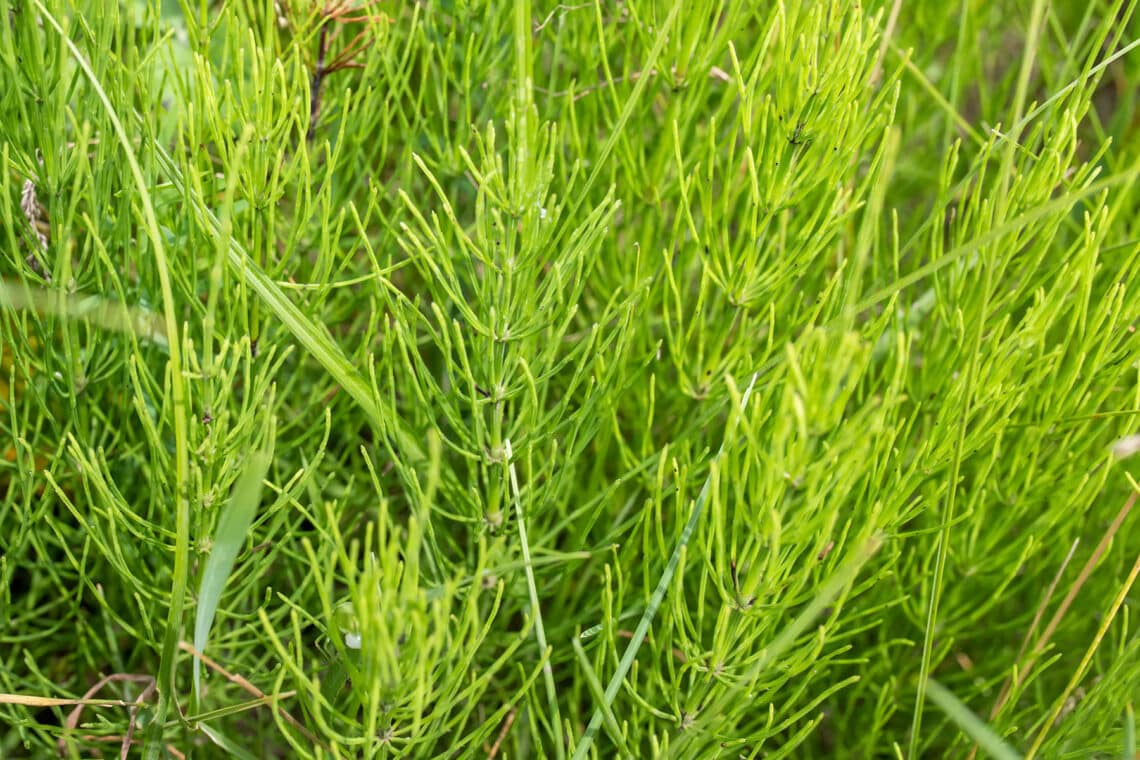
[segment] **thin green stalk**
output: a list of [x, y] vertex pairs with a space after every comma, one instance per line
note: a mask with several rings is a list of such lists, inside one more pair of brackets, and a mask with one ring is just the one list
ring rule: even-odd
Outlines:
[[161, 650], [157, 689], [159, 697], [156, 717], [147, 733], [146, 758], [152, 760], [160, 756], [163, 726], [175, 700], [176, 686], [177, 645], [181, 635], [184, 605], [189, 583], [190, 511], [188, 488], [188, 417], [177, 316], [168, 262], [148, 186], [144, 178], [130, 139], [109, 98], [88, 62], [41, 0], [31, 1], [60, 37], [104, 106], [137, 188], [146, 233], [155, 255], [163, 302], [163, 311], [168, 344], [175, 452], [175, 551], [168, 617]]
[[1132, 703], [1126, 704], [1125, 715], [1125, 727], [1124, 750], [1122, 757], [1126, 760], [1134, 760], [1137, 754], [1137, 741], [1134, 709]]
[[[681, 557], [702, 515], [711, 487], [712, 471], [703, 484], [688, 519], [620, 661], [617, 669], [607, 684], [603, 702], [596, 707], [589, 723], [575, 749], [572, 760], [580, 760], [586, 757], [597, 733], [618, 693], [648, 632], [650, 626], [668, 590]], [[739, 409], [742, 414], [746, 408], [757, 378], [754, 374], [742, 396]], [[727, 451], [728, 439], [727, 433], [712, 463], [720, 462]]]
[[[984, 318], [979, 318], [974, 337], [969, 349], [970, 353], [963, 393], [963, 407], [960, 415], [951, 466], [949, 493], [942, 513], [938, 536], [934, 574], [930, 582], [930, 598], [927, 609], [921, 659], [907, 757], [911, 760], [918, 760], [918, 750], [927, 682], [931, 668], [940, 597], [944, 583], [946, 563], [949, 552], [949, 543], [954, 521], [962, 461], [964, 457], [967, 425], [972, 411], [981, 345], [986, 325]], [[992, 263], [978, 262], [985, 273], [982, 288], [982, 306], [978, 314], [985, 315], [988, 311], [989, 297], [992, 287]]]
[[[515, 84], [516, 88], [515, 102], [525, 126], [529, 117], [529, 109], [533, 103], [532, 40], [531, 7], [529, 3], [515, 3], [513, 16], [514, 24], [515, 59]], [[526, 149], [530, 131], [524, 127], [520, 132], [521, 146]], [[529, 153], [524, 153], [519, 163], [524, 163], [530, 160]]]
[[[710, 720], [721, 714], [744, 686], [753, 683], [791, 649], [793, 645], [834, 602], [837, 597], [852, 586], [864, 566], [881, 548], [885, 538], [877, 532], [862, 543], [853, 553], [814, 593], [811, 601], [804, 608], [761, 652], [755, 663], [750, 666], [745, 674], [722, 690], [718, 697], [710, 703], [702, 706], [700, 714], [684, 735], [690, 736], [701, 731]], [[675, 753], [686, 751], [682, 740], [673, 748]]]
[[1067, 700], [1086, 673], [1100, 644], [1132, 588], [1140, 572], [1140, 555], [1138, 555], [1125, 581], [1121, 585], [1109, 610], [1102, 618], [1095, 635], [1086, 650], [1081, 660], [1064, 689], [1056, 698], [1052, 707], [1025, 756], [1025, 760], [1032, 760], [1040, 750], [1050, 730], [1055, 726]]
[[[931, 583], [922, 650], [908, 752], [909, 760], [917, 760], [927, 684], [931, 672], [935, 633], [950, 547], [951, 532], [954, 525], [962, 462], [965, 454], [967, 429], [973, 409], [983, 339], [987, 326], [995, 264], [980, 257], [977, 265], [984, 270], [981, 298], [974, 338], [971, 345], [963, 394], [963, 407], [958, 428], [951, 467], [949, 492], [939, 528], [935, 569]], [[1031, 16], [1013, 108], [1013, 121], [1017, 121], [1023, 109], [1045, 8], [1044, 0], [1035, 0]], [[996, 215], [998, 220], [1004, 220], [1009, 200], [1008, 186], [1012, 177], [1014, 159], [1018, 145], [1014, 134], [1004, 147], [1000, 173]]]
[[523, 557], [529, 595], [534, 619], [535, 635], [540, 655], [543, 659], [542, 669], [548, 703], [551, 713], [548, 717], [553, 727], [556, 757], [565, 758], [565, 744], [562, 728], [562, 722], [551, 664], [553, 653], [547, 641], [526, 531], [524, 514], [510, 439], [506, 438], [503, 443], [507, 460], [512, 497], [515, 507], [521, 552]]
[[[576, 199], [572, 203], [567, 216], [574, 218], [589, 194], [590, 190], [607, 167], [608, 160], [641, 99], [644, 92], [654, 77], [647, 75], [639, 77], [616, 123], [611, 129], [597, 156], [593, 160], [593, 168], [583, 187], [575, 189]], [[649, 73], [657, 65], [668, 39], [669, 34], [686, 4], [680, 0], [676, 1], [657, 33], [657, 39], [642, 67]]]
[[[914, 268], [913, 270], [862, 299], [855, 307], [856, 312], [864, 311], [888, 300], [905, 289], [962, 260], [982, 249], [1025, 229], [1038, 222], [1056, 216], [1058, 212], [1073, 208], [1077, 203], [1119, 186], [1130, 186], [1140, 175], [1140, 167], [1135, 167], [1094, 182], [1081, 189], [1035, 206], [950, 250], [935, 260]], [[838, 317], [824, 323], [830, 326], [838, 321]]]

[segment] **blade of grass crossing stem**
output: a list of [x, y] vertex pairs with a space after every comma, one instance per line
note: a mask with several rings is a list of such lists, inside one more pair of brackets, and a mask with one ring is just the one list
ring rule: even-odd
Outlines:
[[807, 630], [818, 617], [833, 603], [836, 598], [852, 585], [864, 565], [882, 546], [884, 537], [879, 533], [875, 533], [867, 539], [854, 555], [845, 561], [819, 588], [811, 602], [776, 637], [762, 652], [756, 663], [752, 665], [746, 675], [730, 686], [716, 699], [702, 708], [701, 712], [686, 735], [691, 736], [699, 734], [697, 730], [710, 716], [720, 714], [726, 703], [744, 685], [753, 683], [762, 673], [782, 656]]
[[851, 586], [865, 563], [882, 547], [883, 537], [877, 533], [867, 540], [855, 555], [838, 568], [832, 577], [825, 581], [809, 604], [777, 637], [753, 666], [748, 680], [752, 680], [789, 648], [845, 589]]
[[939, 708], [990, 757], [996, 760], [1021, 760], [1022, 756], [952, 693], [938, 682], [932, 679], [927, 682], [927, 696]]
[[[856, 313], [870, 309], [944, 269], [954, 265], [980, 250], [1033, 225], [1048, 217], [1069, 212], [1078, 202], [1119, 185], [1131, 185], [1140, 173], [1140, 167], [1133, 167], [1041, 204], [1035, 206], [1013, 218], [996, 225], [987, 232], [978, 235], [970, 240], [951, 249], [935, 260], [914, 268], [910, 273], [896, 277], [892, 283], [873, 292], [853, 307]], [[822, 326], [829, 326], [836, 323], [840, 317], [834, 317], [824, 322]], [[909, 245], [899, 252], [909, 251]]]
[[[617, 122], [613, 127], [598, 154], [593, 160], [594, 166], [583, 187], [575, 191], [576, 198], [566, 218], [576, 219], [578, 210], [586, 200], [591, 189], [607, 165], [608, 160], [649, 83], [654, 77], [649, 74], [638, 78]], [[673, 6], [660, 28], [656, 41], [643, 64], [643, 71], [649, 72], [653, 71], [669, 37], [670, 32], [680, 12], [687, 4], [678, 0]]]
[[552, 653], [548, 647], [528, 543], [516, 471], [513, 461], [513, 452], [509, 438], [504, 440], [512, 495], [515, 506], [520, 544], [524, 562], [525, 572], [534, 619], [535, 635], [543, 662], [542, 668], [553, 730], [557, 758], [565, 758], [565, 750], [560, 712], [557, 700], [557, 692], [550, 663]]
[[158, 314], [140, 307], [132, 307], [116, 301], [89, 293], [69, 294], [0, 279], [0, 307], [18, 310], [31, 310], [40, 313], [92, 324], [103, 330], [126, 333], [166, 349], [168, 337]]
[[[981, 305], [979, 318], [968, 356], [961, 412], [951, 466], [948, 496], [943, 507], [938, 537], [933, 577], [930, 586], [925, 628], [908, 752], [908, 760], [917, 760], [918, 756], [926, 691], [933, 663], [934, 634], [937, 626], [958, 499], [961, 468], [965, 457], [967, 427], [974, 407], [983, 337], [993, 285], [994, 271], [999, 261], [986, 261], [980, 250], [978, 264], [982, 271]], [[1023, 112], [1037, 47], [1044, 22], [1045, 0], [1034, 0], [1014, 97], [1012, 118], [1015, 122]], [[1016, 134], [1007, 142], [1001, 158], [995, 221], [1000, 222], [1006, 219], [1009, 206], [1009, 190], [1017, 147]]]
[[[704, 483], [680, 536], [635, 631], [603, 696], [603, 702], [597, 706], [573, 755], [574, 760], [586, 757], [595, 736], [605, 718], [605, 714], [614, 700], [632, 664], [671, 582], [682, 553], [698, 523], [708, 497], [712, 475], [711, 471]], [[754, 373], [740, 401], [740, 411], [745, 410], [758, 375]], [[727, 449], [728, 437], [727, 433], [713, 461], [719, 461]]]
[[603, 697], [603, 688], [594, 668], [593, 668], [581, 643], [582, 634], [580, 633], [572, 638], [572, 644], [587, 684], [592, 696], [604, 710], [604, 724], [611, 737], [623, 757], [633, 757], [628, 747], [615, 716]]
[[109, 98], [90, 65], [56, 19], [40, 0], [32, 0], [33, 5], [59, 36], [102, 104], [121, 147], [133, 180], [136, 184], [144, 229], [153, 251], [163, 304], [163, 311], [168, 343], [175, 454], [175, 545], [169, 611], [160, 656], [160, 665], [157, 677], [158, 704], [156, 714], [146, 737], [145, 755], [148, 760], [156, 759], [161, 751], [161, 734], [174, 696], [177, 653], [189, 575], [189, 545], [190, 517], [188, 495], [189, 458], [187, 398], [184, 383], [178, 322], [169, 267], [150, 193], [131, 141]]
[[[427, 456], [417, 440], [406, 430], [400, 417], [384, 398], [374, 393], [362, 374], [348, 359], [340, 348], [318, 324], [293, 303], [284, 292], [253, 259], [239, 242], [231, 236], [227, 253], [230, 266], [268, 307], [283, 325], [349, 394], [379, 430], [390, 433], [397, 448], [410, 463], [426, 462]], [[162, 145], [156, 143], [151, 146], [157, 163], [180, 194], [185, 191], [182, 173]], [[192, 193], [185, 194], [192, 199], [192, 210], [203, 225], [217, 234], [221, 232], [221, 222], [200, 197]]]
[[[204, 652], [222, 593], [233, 569], [237, 555], [244, 543], [261, 497], [263, 484], [271, 459], [271, 450], [265, 449], [254, 454], [248, 461], [232, 492], [231, 498], [219, 517], [211, 549], [202, 575], [194, 631], [194, 646], [200, 652]], [[195, 697], [200, 697], [200, 662], [196, 657], [193, 661], [193, 678]]]

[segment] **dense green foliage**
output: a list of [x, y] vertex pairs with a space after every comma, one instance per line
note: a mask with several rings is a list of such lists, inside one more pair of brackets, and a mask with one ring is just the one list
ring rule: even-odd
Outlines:
[[[1136, 2], [757, 2], [642, 0], [559, 4], [334, 0], [5, 0], [0, 42], [0, 757], [88, 756], [132, 743], [147, 757], [965, 757], [1133, 757], [1140, 640], [1132, 625], [1140, 543], [1127, 438], [1138, 429], [1139, 128]], [[84, 696], [116, 702], [72, 708]]]

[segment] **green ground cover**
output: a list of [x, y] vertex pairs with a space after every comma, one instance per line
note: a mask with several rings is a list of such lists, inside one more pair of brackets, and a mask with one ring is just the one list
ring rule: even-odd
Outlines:
[[0, 757], [477, 757], [1137, 758], [1134, 707], [1140, 695], [1137, 493], [1140, 230], [1140, 52], [1134, 1], [764, 2], [641, 0], [571, 3], [266, 0], [5, 0], [0, 34]]

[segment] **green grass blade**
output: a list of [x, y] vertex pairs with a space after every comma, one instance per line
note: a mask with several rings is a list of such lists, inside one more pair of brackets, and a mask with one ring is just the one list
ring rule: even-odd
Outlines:
[[245, 748], [227, 735], [202, 722], [198, 727], [216, 746], [225, 751], [227, 757], [235, 758], [238, 760], [255, 760], [259, 757]]
[[185, 387], [177, 311], [173, 293], [170, 263], [167, 259], [150, 191], [142, 173], [133, 142], [90, 64], [56, 19], [40, 0], [32, 0], [33, 4], [59, 36], [105, 109], [126, 160], [138, 194], [144, 229], [153, 251], [160, 284], [171, 371], [170, 375], [175, 449], [175, 552], [169, 611], [162, 647], [162, 663], [158, 676], [159, 705], [156, 718], [147, 737], [146, 757], [151, 760], [159, 754], [159, 737], [174, 697], [176, 685], [177, 644], [181, 634], [189, 571], [190, 506], [188, 492], [189, 460], [187, 392]]
[[550, 661], [553, 654], [548, 645], [534, 574], [517, 476], [510, 439], [505, 439], [505, 446], [511, 491], [516, 513], [518, 531], [521, 551], [525, 565], [525, 573], [534, 621], [536, 641], [543, 661], [542, 668], [548, 703], [551, 713], [548, 717], [553, 728], [556, 755], [560, 758], [565, 757], [565, 750], [560, 709], [558, 705], [557, 692]]
[[[349, 394], [377, 428], [393, 436], [395, 447], [412, 463], [424, 461], [427, 457], [420, 443], [406, 431], [404, 423], [384, 398], [373, 392], [363, 373], [353, 365], [323, 327], [294, 304], [279, 285], [269, 277], [236, 239], [230, 238], [227, 253], [227, 259], [234, 273], [246, 283], [283, 325]], [[193, 205], [192, 211], [204, 226], [220, 235], [221, 221], [195, 193], [187, 193], [181, 171], [162, 145], [152, 145], [157, 162], [180, 194], [188, 194]]]
[[162, 347], [167, 347], [167, 337], [159, 316], [152, 311], [139, 307], [129, 307], [121, 303], [96, 295], [70, 294], [44, 289], [34, 289], [23, 284], [0, 279], [0, 307], [16, 310], [33, 310], [41, 313], [93, 324], [104, 330], [129, 334]]
[[[711, 471], [700, 491], [681, 534], [674, 548], [614, 674], [607, 685], [602, 701], [596, 708], [573, 754], [574, 760], [579, 760], [587, 755], [597, 732], [605, 718], [605, 714], [615, 699], [660, 606], [671, 583], [682, 554], [699, 522], [709, 495], [712, 478]], [[754, 373], [741, 399], [740, 410], [745, 410], [757, 378]], [[727, 450], [727, 437], [722, 442], [714, 461], [720, 460]]]
[[[202, 574], [194, 630], [194, 646], [200, 652], [205, 652], [210, 632], [221, 597], [234, 566], [238, 554], [246, 540], [260, 501], [264, 480], [271, 462], [272, 450], [261, 450], [250, 457], [233, 489], [230, 500], [220, 514], [213, 539], [212, 547]], [[194, 693], [200, 698], [200, 662], [196, 657], [193, 662]]]
[[937, 681], [930, 679], [927, 683], [927, 696], [938, 707], [967, 735], [976, 742], [982, 751], [995, 760], [1021, 760], [1022, 755], [1007, 743], [982, 720], [951, 692]]
[[604, 725], [612, 740], [618, 748], [622, 757], [633, 757], [610, 706], [604, 698], [604, 691], [601, 683], [581, 643], [583, 633], [578, 633], [572, 639], [572, 645], [585, 678], [587, 685], [592, 697], [604, 711]]
[[695, 733], [712, 718], [719, 714], [744, 686], [753, 682], [790, 650], [795, 643], [843, 592], [851, 587], [863, 567], [882, 547], [883, 537], [877, 534], [872, 536], [825, 581], [821, 584], [810, 602], [773, 640], [764, 650], [745, 675], [722, 692], [712, 703], [705, 705], [691, 727], [689, 734]]

